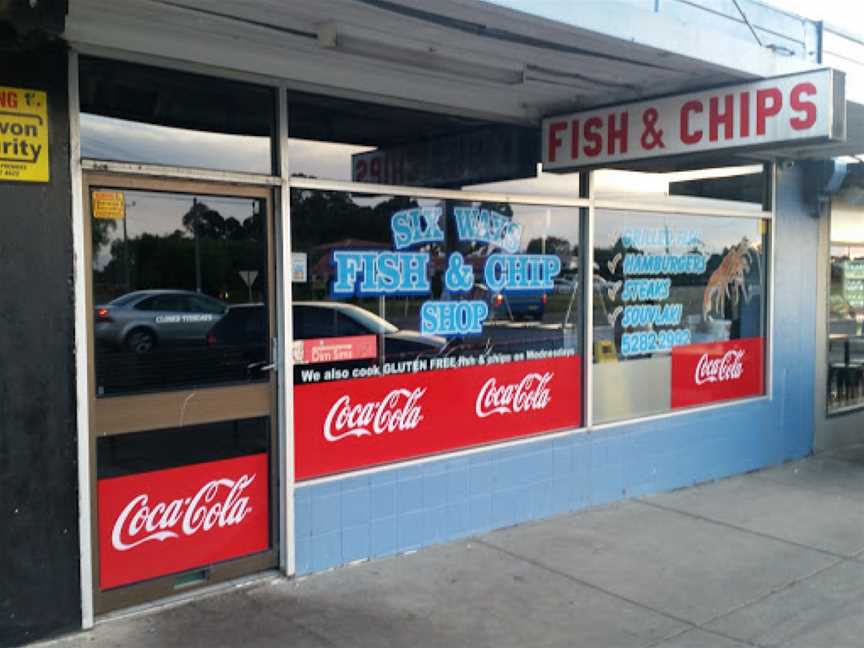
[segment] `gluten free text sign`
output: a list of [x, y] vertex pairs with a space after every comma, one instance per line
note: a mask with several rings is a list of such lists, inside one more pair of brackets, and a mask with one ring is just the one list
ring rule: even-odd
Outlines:
[[49, 178], [48, 125], [47, 110], [47, 94], [42, 91], [0, 86], [0, 180], [13, 181], [47, 182]]
[[295, 476], [300, 480], [550, 431], [578, 427], [581, 423], [581, 357], [573, 355], [506, 363], [299, 385], [294, 388], [295, 418]]
[[810, 143], [845, 140], [845, 103], [843, 74], [829, 68], [810, 72], [763, 80], [756, 82], [552, 117], [544, 120], [542, 130], [543, 164], [545, 170], [568, 170], [664, 156], [686, 155], [725, 149], [755, 150]]

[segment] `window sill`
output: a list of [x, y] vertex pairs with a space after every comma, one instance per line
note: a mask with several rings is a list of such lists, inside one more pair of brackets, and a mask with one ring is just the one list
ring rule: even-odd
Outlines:
[[827, 415], [829, 418], [860, 410], [864, 410], [864, 401], [860, 401], [862, 402], [831, 408], [830, 405], [827, 411]]

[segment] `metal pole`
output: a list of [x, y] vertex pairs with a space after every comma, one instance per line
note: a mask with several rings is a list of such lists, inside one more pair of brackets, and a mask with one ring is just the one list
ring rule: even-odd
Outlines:
[[763, 44], [751, 22], [739, 3], [738, 0], [732, 0], [735, 6], [738, 10], [743, 20], [754, 38], [759, 45], [759, 46], [763, 46]]
[[198, 228], [199, 222], [199, 213], [197, 207], [197, 198], [193, 196], [193, 228], [194, 240], [195, 262], [196, 286], [196, 292], [201, 293], [202, 291], [201, 265], [200, 250], [200, 244]]
[[[131, 292], [130, 264], [129, 261], [128, 236], [127, 231], [128, 209], [126, 212], [123, 216], [123, 238], [124, 246], [123, 244], [124, 256], [124, 278], [125, 292]], [[134, 200], [129, 206], [130, 207], [135, 206]]]

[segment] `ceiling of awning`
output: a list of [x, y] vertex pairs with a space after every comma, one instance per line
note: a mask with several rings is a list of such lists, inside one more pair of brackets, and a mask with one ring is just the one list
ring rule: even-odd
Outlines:
[[[774, 55], [749, 42], [728, 39], [727, 55], [708, 62], [679, 52], [693, 52], [692, 42], [722, 40], [722, 35], [694, 32], [661, 16], [635, 9], [628, 13], [617, 4], [616, 36], [544, 19], [475, 0], [290, 0], [113, 0], [70, 0], [66, 37], [86, 53], [115, 53], [144, 62], [189, 66], [196, 71], [223, 70], [264, 81], [281, 80], [294, 91], [351, 98], [490, 120], [536, 125], [541, 117], [559, 112], [727, 84], [812, 67], [805, 61]], [[637, 41], [638, 29], [668, 32], [668, 48], [650, 47]], [[864, 128], [864, 115], [850, 109], [850, 117]], [[627, 41], [620, 25], [632, 25], [634, 38]], [[690, 43], [689, 48], [676, 48], [676, 39]]]
[[[726, 83], [754, 77], [731, 63], [711, 63], [675, 54], [673, 49], [661, 50], [480, 2], [445, 0], [433, 3], [393, 2], [382, 0], [114, 0], [111, 4], [98, 0], [70, 0], [67, 37], [73, 41], [213, 65], [284, 78], [323, 89], [355, 89], [384, 96], [415, 97], [421, 102], [468, 106], [477, 111], [531, 121], [553, 112]], [[629, 21], [643, 17], [634, 10], [634, 15], [620, 17]], [[750, 44], [742, 42], [745, 54]]]

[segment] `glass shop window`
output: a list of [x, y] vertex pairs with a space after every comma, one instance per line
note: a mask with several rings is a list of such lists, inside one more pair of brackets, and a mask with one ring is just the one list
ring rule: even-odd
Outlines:
[[295, 385], [297, 472], [299, 479], [558, 429], [578, 427], [581, 423], [581, 314], [579, 293], [579, 212], [575, 208], [373, 194], [294, 188], [291, 192]]
[[631, 199], [637, 197], [643, 204], [662, 201], [666, 204], [691, 205], [697, 208], [712, 208], [721, 209], [725, 206], [735, 209], [750, 208], [756, 211], [770, 211], [770, 167], [761, 165], [748, 165], [744, 166], [708, 168], [684, 171], [648, 172], [603, 169], [594, 173], [594, 197], [602, 200]]
[[578, 196], [578, 174], [543, 173], [539, 163], [539, 139], [534, 129], [462, 117], [289, 91], [289, 135], [288, 150], [292, 177], [435, 188], [468, 189], [509, 193]]
[[153, 67], [86, 57], [82, 57], [80, 63], [81, 157], [103, 160], [203, 168], [271, 175], [274, 169], [273, 139], [275, 131], [275, 92], [269, 88]]
[[864, 293], [864, 199], [860, 188], [848, 186], [832, 201], [830, 232], [830, 273], [828, 343], [828, 383], [827, 390], [829, 414], [835, 414], [864, 406]]
[[593, 302], [594, 413], [596, 423], [661, 413], [680, 408], [764, 394], [768, 221], [745, 217], [723, 217], [597, 209], [595, 224]]
[[93, 188], [89, 201], [115, 200], [124, 208], [109, 218], [94, 211], [91, 224], [96, 397], [269, 380], [269, 374], [261, 369], [269, 362], [267, 205], [259, 198], [192, 194], [163, 191]]

